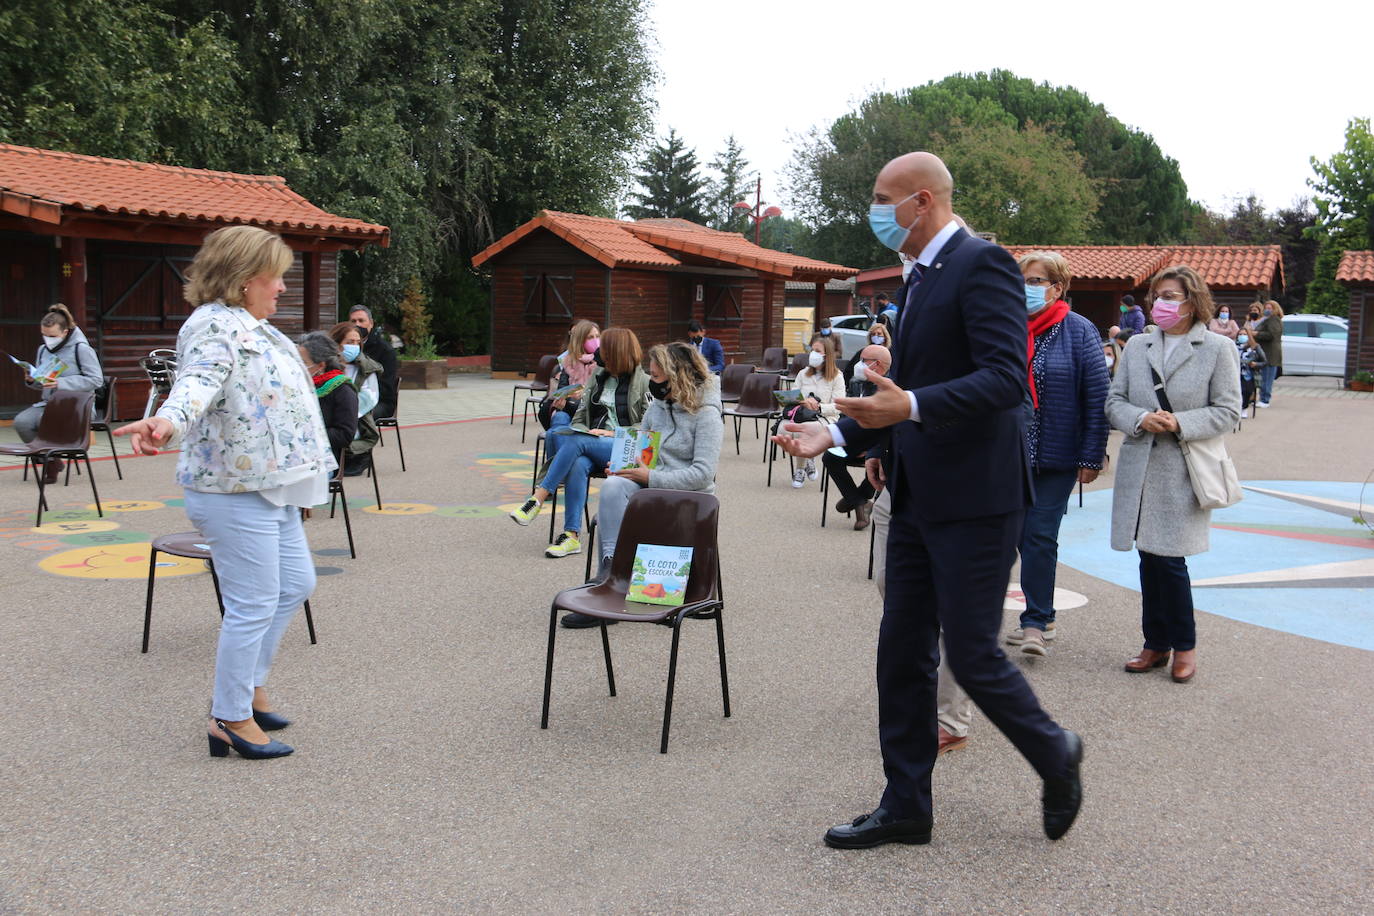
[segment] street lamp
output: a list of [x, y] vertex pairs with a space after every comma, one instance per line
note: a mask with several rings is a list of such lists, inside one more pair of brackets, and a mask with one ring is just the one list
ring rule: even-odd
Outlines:
[[752, 207], [745, 201], [739, 201], [733, 205], [733, 209], [745, 211], [754, 224], [754, 241], [756, 245], [760, 245], [760, 225], [766, 218], [779, 217], [783, 214], [778, 206], [770, 206], [764, 209], [761, 199], [761, 175], [756, 184], [756, 201]]

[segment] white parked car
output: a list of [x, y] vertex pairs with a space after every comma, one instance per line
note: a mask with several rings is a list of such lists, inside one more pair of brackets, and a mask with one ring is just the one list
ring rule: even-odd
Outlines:
[[1282, 368], [1285, 375], [1310, 375], [1343, 377], [1345, 373], [1348, 331], [1348, 319], [1330, 315], [1297, 313], [1283, 316]]
[[868, 329], [874, 321], [867, 314], [855, 314], [831, 318], [831, 328], [839, 346], [839, 359], [843, 361], [850, 358], [868, 344]]

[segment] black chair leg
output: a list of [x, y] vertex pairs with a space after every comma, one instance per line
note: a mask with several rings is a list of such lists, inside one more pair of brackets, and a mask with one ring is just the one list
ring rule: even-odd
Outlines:
[[671, 714], [680, 639], [680, 628], [684, 618], [680, 615], [672, 625], [673, 631], [664, 712], [660, 750], [660, 754], [666, 754], [667, 750], [671, 718]]
[[523, 445], [526, 441], [528, 416], [530, 403], [528, 398], [525, 403], [522, 418], [522, 431], [521, 442]]
[[107, 424], [105, 429], [111, 450], [114, 462], [116, 467], [118, 479], [122, 481], [122, 471], [120, 467], [119, 461], [115, 444], [113, 439], [111, 427]]
[[718, 653], [721, 674], [723, 706], [724, 717], [729, 718], [731, 714], [725, 644], [723, 632], [723, 609], [718, 609], [716, 614]]
[[555, 530], [558, 507], [558, 497], [559, 489], [557, 488], [550, 494], [550, 500], [545, 500], [552, 503], [550, 514], [548, 543], [553, 544], [556, 532]]
[[596, 517], [591, 517], [588, 523], [588, 530], [584, 548], [586, 559], [584, 577], [584, 583], [591, 582], [591, 575], [592, 557], [595, 552], [594, 548], [596, 543], [597, 523]]
[[[767, 445], [765, 447], [765, 460], [768, 465], [767, 480], [767, 486], [771, 488], [771, 481], [773, 466], [773, 461], [769, 459], [769, 449]], [[772, 450], [775, 454], [777, 448], [776, 443], [772, 443]]]
[[374, 494], [378, 510], [382, 510], [382, 502], [380, 497], [378, 477], [375, 463], [370, 452], [366, 454], [369, 461], [368, 472], [372, 479], [374, 487]]
[[303, 604], [310, 642], [313, 645], [317, 644], [315, 628], [309, 600], [306, 600]]
[[394, 427], [396, 434], [399, 457], [400, 457], [402, 471], [406, 473], [406, 463], [404, 453], [403, 439], [401, 433], [399, 425]]
[[152, 548], [150, 553], [147, 588], [146, 592], [145, 615], [141, 653], [147, 654], [149, 643], [152, 605], [154, 590], [154, 583], [157, 549]]
[[90, 463], [89, 454], [83, 451], [82, 456], [86, 462], [87, 474], [97, 508], [98, 516], [103, 518], [103, 509], [99, 497], [96, 484]]
[[45, 487], [43, 475], [36, 468], [35, 475], [38, 486], [38, 506], [36, 512], [35, 527], [40, 527], [42, 523], [42, 515], [44, 510], [47, 506], [45, 496]]
[[557, 628], [557, 604], [551, 605], [548, 638], [542, 712], [540, 728], [548, 729], [548, 723], [551, 695], [551, 688], [555, 643]]
[[207, 566], [212, 577], [212, 581], [216, 595], [218, 610], [222, 619], [225, 615], [225, 611], [219, 579], [212, 559], [207, 559]]
[[350, 556], [353, 560], [357, 558], [353, 535], [351, 529], [351, 522], [346, 497], [341, 494], [339, 501], [345, 523], [350, 552]]
[[609, 694], [612, 698], [616, 696], [616, 690], [607, 629], [607, 620], [600, 620], [600, 627], [602, 643], [608, 681]]
[[742, 421], [740, 417], [735, 416], [732, 418], [734, 422], [734, 434], [737, 456], [741, 455], [740, 446]]
[[821, 518], [821, 528], [826, 527], [826, 517], [828, 505], [828, 495], [830, 476], [822, 459], [821, 472], [822, 479], [821, 488], [822, 511]]
[[515, 403], [519, 388], [513, 387], [510, 412], [510, 425], [513, 425], [514, 417], [514, 411]]

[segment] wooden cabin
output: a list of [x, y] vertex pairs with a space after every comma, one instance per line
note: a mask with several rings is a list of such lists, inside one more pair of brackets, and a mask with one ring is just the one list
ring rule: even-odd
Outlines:
[[[290, 335], [333, 324], [337, 314], [337, 251], [390, 243], [388, 228], [327, 213], [288, 188], [283, 178], [185, 168], [0, 144], [0, 348], [31, 361], [39, 343], [38, 322], [52, 302], [65, 302], [100, 357], [105, 374], [117, 377], [118, 420], [141, 416], [148, 382], [137, 361], [154, 348], [174, 347], [177, 333], [190, 308], [181, 296], [185, 269], [206, 234], [227, 225], [252, 224], [277, 232], [298, 255], [272, 323]], [[17, 370], [0, 369], [0, 417], [9, 417], [36, 400]]]
[[1374, 372], [1374, 251], [1346, 251], [1337, 270], [1336, 280], [1347, 288], [1350, 294], [1348, 317], [1349, 326], [1345, 378], [1348, 383], [1355, 373], [1363, 370]]
[[812, 284], [812, 303], [823, 304], [827, 280], [852, 277], [858, 270], [756, 246], [739, 234], [722, 232], [680, 219], [618, 220], [545, 210], [472, 258], [473, 266], [491, 271], [492, 371], [530, 374], [542, 355], [562, 352], [570, 325], [580, 319], [633, 329], [644, 346], [685, 338], [690, 320], [700, 320], [708, 335], [721, 341], [727, 362], [760, 362], [764, 348], [781, 345], [785, 288], [788, 280]]

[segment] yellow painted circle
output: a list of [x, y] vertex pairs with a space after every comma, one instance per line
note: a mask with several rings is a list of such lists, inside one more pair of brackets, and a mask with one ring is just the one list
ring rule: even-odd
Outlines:
[[478, 459], [476, 463], [480, 465], [495, 466], [518, 467], [529, 467], [531, 462], [521, 458], [485, 458], [483, 459]]
[[503, 504], [496, 507], [500, 511], [508, 513], [520, 508], [523, 504], [523, 500], [522, 502]]
[[365, 508], [361, 511], [373, 514], [400, 516], [413, 516], [426, 514], [434, 512], [436, 507], [428, 504], [412, 503], [383, 503], [379, 509], [375, 503]]
[[522, 451], [517, 454], [528, 456], [533, 458], [536, 453], [534, 450], [530, 450], [526, 451]]
[[111, 531], [119, 528], [119, 523], [106, 519], [59, 521], [44, 524], [31, 530], [38, 533], [59, 536], [107, 531]]
[[[146, 579], [151, 544], [139, 543], [81, 547], [48, 556], [39, 562], [39, 568], [54, 575], [87, 579]], [[156, 573], [157, 577], [182, 576], [204, 572], [207, 567], [203, 561], [159, 554]]]
[[[125, 500], [123, 501], [102, 503], [103, 510], [107, 512], [120, 512], [149, 511], [164, 508], [166, 504], [160, 501]], [[89, 510], [96, 510], [96, 505], [92, 503], [85, 506]]]
[[530, 470], [524, 470], [522, 471], [508, 471], [501, 475], [503, 478], [523, 480], [529, 481], [530, 476]]

